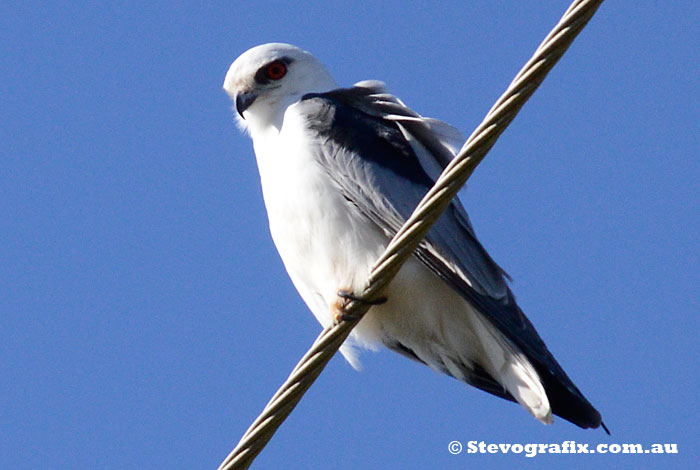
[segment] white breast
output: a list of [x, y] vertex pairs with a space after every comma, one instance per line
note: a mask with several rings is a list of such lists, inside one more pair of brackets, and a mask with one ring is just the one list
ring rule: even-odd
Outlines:
[[337, 289], [358, 291], [363, 287], [372, 264], [384, 248], [387, 239], [376, 227], [361, 216], [355, 207], [344, 198], [317, 159], [319, 143], [309, 136], [303, 121], [290, 107], [287, 111], [280, 133], [273, 128], [263, 135], [254, 135], [255, 149], [272, 237], [288, 272], [297, 289], [322, 325], [327, 326], [333, 321], [330, 306], [336, 299]]

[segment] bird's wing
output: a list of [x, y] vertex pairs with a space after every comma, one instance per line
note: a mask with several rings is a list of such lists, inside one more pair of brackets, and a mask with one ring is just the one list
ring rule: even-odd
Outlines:
[[[433, 119], [424, 118], [407, 107], [397, 98], [387, 93], [380, 82], [361, 82], [351, 88], [305, 95], [297, 105], [297, 110], [306, 120], [311, 137], [319, 142], [317, 158], [344, 196], [368, 219], [390, 236], [395, 234], [434, 182], [435, 177], [450, 161], [461, 144], [461, 134], [449, 125]], [[454, 288], [503, 334], [526, 354], [541, 375], [548, 394], [555, 413], [586, 427], [600, 424], [600, 416], [577, 389], [551, 354], [533, 326], [518, 306], [506, 282], [507, 275], [491, 258], [478, 240], [460, 201], [455, 198], [424, 239], [415, 254], [421, 262]], [[575, 409], [568, 410], [571, 395], [581, 402]], [[580, 417], [582, 405], [590, 410]]]

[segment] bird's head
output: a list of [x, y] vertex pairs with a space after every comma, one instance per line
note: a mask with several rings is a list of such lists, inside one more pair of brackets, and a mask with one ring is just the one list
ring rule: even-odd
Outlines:
[[336, 87], [335, 82], [321, 63], [309, 53], [289, 44], [269, 43], [249, 49], [236, 59], [230, 67], [225, 79], [223, 87], [233, 100], [239, 116], [238, 122], [243, 129], [265, 128], [271, 125], [280, 128], [286, 108], [307, 93], [318, 93], [328, 91]]

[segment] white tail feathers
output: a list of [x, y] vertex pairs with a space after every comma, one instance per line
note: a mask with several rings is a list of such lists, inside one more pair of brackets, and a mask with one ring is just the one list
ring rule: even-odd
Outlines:
[[552, 413], [548, 398], [541, 381], [539, 375], [525, 355], [487, 321], [482, 320], [478, 314], [473, 316], [474, 320], [474, 327], [481, 342], [484, 354], [482, 365], [527, 411], [544, 424], [551, 424], [553, 420]]

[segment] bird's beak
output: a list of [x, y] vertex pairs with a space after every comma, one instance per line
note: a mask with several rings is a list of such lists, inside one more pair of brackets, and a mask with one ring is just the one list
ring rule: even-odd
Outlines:
[[236, 95], [235, 102], [237, 111], [243, 120], [244, 119], [243, 112], [251, 106], [257, 97], [257, 94], [250, 92], [241, 92]]

